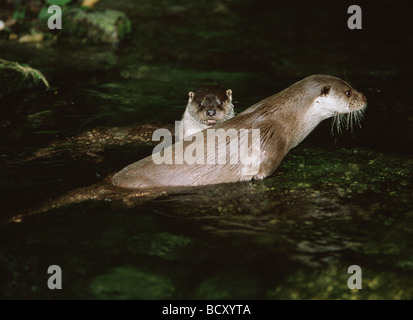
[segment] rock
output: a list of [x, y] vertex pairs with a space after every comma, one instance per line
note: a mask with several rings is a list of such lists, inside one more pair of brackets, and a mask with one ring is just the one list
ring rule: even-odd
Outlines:
[[63, 24], [64, 26], [62, 30], [63, 34], [79, 37], [81, 40], [93, 43], [101, 43], [116, 44], [127, 36], [131, 31], [131, 23], [129, 18], [124, 13], [119, 11], [106, 9], [107, 10], [97, 11], [79, 8], [73, 8], [63, 12]]
[[17, 62], [13, 62], [1, 59], [0, 60], [0, 98], [7, 95], [18, 92], [20, 90], [26, 88], [30, 88], [39, 86], [42, 84], [48, 88], [49, 88], [49, 83], [41, 72], [26, 65], [22, 65]]
[[43, 41], [44, 37], [44, 34], [42, 33], [38, 33], [34, 34], [28, 34], [24, 35], [18, 39], [19, 43], [39, 42]]

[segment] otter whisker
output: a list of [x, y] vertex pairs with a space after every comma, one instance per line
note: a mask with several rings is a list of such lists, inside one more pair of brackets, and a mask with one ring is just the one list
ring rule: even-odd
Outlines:
[[334, 114], [334, 116], [332, 118], [331, 133], [334, 137], [334, 128], [336, 124], [337, 120], [337, 114]]
[[341, 120], [342, 116], [341, 114], [337, 114], [336, 121], [337, 121], [336, 124], [336, 128], [338, 133], [342, 132], [341, 131]]
[[352, 122], [351, 124], [352, 117], [351, 117], [353, 113], [351, 112], [347, 114], [346, 117], [347, 118], [346, 121], [347, 119], [346, 124], [346, 130], [349, 130], [350, 126], [351, 128], [351, 132], [352, 130], [352, 124], [351, 126]]
[[334, 128], [336, 129], [337, 133], [341, 134], [342, 132], [343, 121], [342, 121], [344, 116], [345, 116], [344, 114], [336, 113], [335, 114], [333, 118], [331, 130], [333, 136], [334, 134]]
[[361, 126], [362, 128], [361, 122], [364, 117], [364, 115], [365, 109], [360, 109], [362, 110], [358, 110], [355, 115], [356, 121], [361, 129]]
[[[331, 130], [333, 137], [334, 135], [334, 128], [338, 132], [336, 133], [341, 134], [342, 132], [343, 127], [345, 126], [347, 131], [354, 133], [354, 125], [357, 124], [360, 128], [362, 127], [361, 122], [364, 116], [364, 113], [365, 109], [360, 109], [362, 110], [355, 110], [345, 114], [335, 113], [332, 119], [332, 123]], [[344, 118], [346, 118], [344, 123]]]

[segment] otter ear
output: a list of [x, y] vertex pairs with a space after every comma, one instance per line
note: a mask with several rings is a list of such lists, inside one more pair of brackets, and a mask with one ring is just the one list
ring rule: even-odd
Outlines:
[[320, 95], [323, 96], [329, 95], [328, 94], [329, 92], [331, 87], [329, 86], [324, 86], [321, 91]]
[[188, 101], [189, 103], [193, 101], [194, 97], [194, 93], [192, 92], [190, 92], [188, 93], [189, 99]]
[[226, 92], [227, 97], [231, 100], [229, 101], [232, 101], [232, 90], [230, 89], [229, 88]]

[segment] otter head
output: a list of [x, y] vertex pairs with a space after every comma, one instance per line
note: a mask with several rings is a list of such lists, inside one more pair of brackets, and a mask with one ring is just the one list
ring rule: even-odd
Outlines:
[[234, 107], [232, 103], [232, 92], [230, 89], [226, 90], [222, 87], [218, 86], [205, 86], [200, 88], [193, 92], [189, 92], [188, 110], [192, 117], [202, 124], [209, 126], [220, 123], [234, 116]]
[[342, 80], [338, 78], [330, 76], [323, 76], [319, 75], [317, 76], [308, 77], [316, 81], [317, 85], [313, 87], [315, 98], [313, 106], [314, 109], [312, 113], [319, 115], [321, 121], [322, 120], [330, 117], [334, 117], [333, 124], [336, 122], [338, 131], [341, 131], [341, 125], [345, 122], [340, 120], [347, 116], [347, 128], [352, 128], [354, 122], [360, 123], [365, 109], [367, 105], [367, 98], [363, 94], [359, 92], [350, 85]]

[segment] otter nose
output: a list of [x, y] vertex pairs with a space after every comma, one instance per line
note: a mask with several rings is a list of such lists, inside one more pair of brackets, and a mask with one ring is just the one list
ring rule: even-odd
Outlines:
[[206, 113], [207, 116], [212, 117], [216, 115], [216, 110], [207, 110]]
[[362, 99], [364, 100], [362, 101], [367, 101], [367, 97], [363, 95]]

